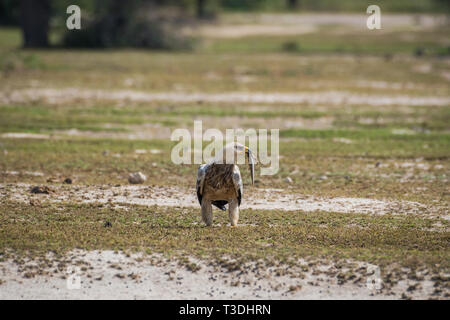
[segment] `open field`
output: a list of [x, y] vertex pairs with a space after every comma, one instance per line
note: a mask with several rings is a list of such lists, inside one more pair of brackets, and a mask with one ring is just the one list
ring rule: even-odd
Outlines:
[[[423, 16], [417, 26], [412, 16], [388, 17], [386, 26], [379, 34], [359, 31], [359, 16], [335, 15], [332, 29], [317, 16], [278, 15], [274, 17], [229, 15], [216, 24], [185, 31], [205, 36], [205, 40], [195, 52], [150, 52], [138, 50], [93, 51], [83, 50], [15, 50], [20, 40], [17, 29], [0, 29], [0, 297], [127, 298], [425, 298], [448, 299], [450, 267], [449, 191], [450, 159], [450, 69], [448, 25], [441, 25], [442, 16]], [[193, 120], [203, 120], [203, 128], [280, 128], [280, 171], [274, 176], [258, 176], [254, 187], [246, 170], [240, 169], [244, 176], [244, 194], [239, 227], [229, 228], [227, 213], [214, 211], [214, 227], [203, 227], [194, 188], [197, 165], [176, 165], [171, 162], [171, 131], [178, 127], [193, 130]], [[65, 289], [66, 268], [72, 265], [81, 267], [83, 285], [81, 290]], [[374, 265], [380, 267], [381, 290], [368, 290], [365, 281], [373, 276]], [[143, 186], [129, 186], [127, 179], [129, 172], [141, 171], [148, 177]], [[316, 23], [283, 34], [286, 24], [295, 24], [299, 17]], [[236, 36], [229, 26], [246, 24], [245, 33]], [[48, 186], [45, 194], [31, 194], [32, 186]], [[67, 177], [74, 181], [70, 184], [62, 184]]]

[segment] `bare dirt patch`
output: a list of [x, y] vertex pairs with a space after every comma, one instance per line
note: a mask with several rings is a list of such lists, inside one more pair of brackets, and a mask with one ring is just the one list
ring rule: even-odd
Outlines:
[[[299, 35], [317, 32], [322, 28], [329, 26], [333, 26], [332, 31], [336, 33], [351, 30], [364, 30], [366, 24], [367, 16], [363, 14], [335, 13], [313, 13], [291, 14], [278, 14], [264, 13], [262, 14], [230, 14], [226, 15], [215, 24], [203, 24], [195, 28], [187, 28], [183, 30], [186, 34], [211, 38], [236, 38], [254, 36], [280, 36]], [[408, 14], [383, 14], [383, 30], [400, 30], [404, 29], [411, 30], [425, 30], [445, 25], [445, 16], [441, 15], [436, 15], [418, 14], [414, 15]], [[382, 33], [388, 31], [378, 30]]]
[[25, 133], [14, 133], [10, 132], [12, 133], [5, 133], [1, 134], [1, 137], [4, 138], [25, 139], [50, 139], [50, 135], [46, 134]]
[[309, 25], [297, 25], [287, 28], [282, 25], [269, 25], [250, 24], [246, 25], [204, 25], [195, 29], [191, 28], [187, 28], [182, 31], [186, 34], [212, 38], [238, 38], [250, 36], [259, 36], [263, 35], [268, 36], [293, 35], [298, 35], [316, 32], [316, 27]]
[[138, 102], [167, 101], [176, 102], [196, 102], [200, 101], [214, 103], [265, 103], [272, 104], [276, 103], [293, 104], [326, 105], [352, 105], [385, 106], [399, 105], [410, 106], [445, 106], [450, 105], [450, 97], [394, 95], [377, 95], [361, 94], [344, 91], [305, 92], [287, 93], [235, 92], [211, 93], [171, 92], [147, 92], [127, 90], [96, 90], [76, 88], [55, 89], [47, 88], [35, 88], [31, 89], [16, 90], [5, 92], [0, 92], [0, 102], [7, 104], [15, 103], [38, 102], [43, 100], [47, 103], [61, 103], [85, 100], [116, 100]]
[[[30, 202], [34, 197], [38, 197], [42, 200], [53, 202], [109, 203], [118, 204], [133, 204], [145, 206], [192, 207], [199, 206], [194, 190], [175, 187], [136, 185], [117, 186], [55, 185], [50, 186], [53, 192], [48, 194], [31, 195], [30, 190], [35, 186], [28, 184], [0, 184], [0, 197], [15, 201]], [[254, 188], [247, 193], [244, 187], [244, 197], [241, 209], [266, 210], [303, 211], [309, 212], [320, 211], [343, 213], [384, 214], [390, 213], [397, 214], [422, 214], [432, 217], [434, 210], [418, 202], [402, 201], [391, 201], [363, 198], [347, 198], [343, 197], [331, 198], [323, 198], [300, 194], [293, 194], [283, 189], [260, 189]]]
[[[48, 253], [45, 258], [22, 258], [10, 259], [0, 262], [1, 286], [0, 299], [231, 299], [385, 299], [412, 298], [419, 299], [448, 297], [448, 289], [444, 286], [435, 283], [434, 278], [425, 268], [413, 279], [404, 276], [411, 270], [403, 270], [399, 273], [385, 272], [387, 276], [374, 279], [379, 284], [375, 287], [366, 284], [373, 278], [376, 267], [367, 263], [346, 260], [334, 263], [323, 261], [311, 261], [300, 259], [295, 267], [282, 265], [268, 266], [259, 261], [242, 264], [235, 261], [226, 259], [208, 262], [186, 257], [184, 264], [155, 254], [150, 256], [140, 253], [129, 254], [111, 251], [88, 251], [75, 250], [60, 258]], [[75, 285], [79, 278], [79, 287]]]

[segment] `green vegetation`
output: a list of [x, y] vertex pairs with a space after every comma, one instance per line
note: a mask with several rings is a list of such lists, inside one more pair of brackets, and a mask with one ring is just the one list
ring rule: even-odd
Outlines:
[[331, 26], [326, 26], [322, 32], [309, 34], [293, 36], [250, 36], [239, 39], [221, 39], [210, 43], [206, 46], [209, 51], [217, 53], [224, 52], [284, 52], [294, 54], [304, 54], [333, 53], [346, 54], [350, 53], [357, 54], [388, 55], [401, 53], [413, 55], [417, 54], [418, 50], [422, 50], [426, 55], [449, 55], [450, 53], [448, 46], [440, 41], [446, 32], [444, 29], [433, 32], [418, 32], [415, 35], [419, 41], [407, 41], [403, 40], [410, 31], [397, 31], [387, 35], [383, 33], [376, 34], [369, 31], [339, 34], [335, 33]]
[[[448, 205], [449, 195], [446, 191], [446, 164], [448, 160], [448, 141], [439, 142], [414, 140], [410, 141], [360, 140], [348, 144], [337, 142], [333, 137], [322, 139], [302, 139], [280, 142], [280, 154], [284, 157], [280, 161], [280, 171], [276, 176], [259, 177], [257, 188], [277, 187], [286, 188], [283, 177], [290, 176], [294, 181], [289, 187], [290, 192], [329, 197], [336, 196], [399, 199], [417, 201], [435, 206], [443, 206], [438, 212], [444, 214]], [[107, 138], [103, 139], [77, 137], [51, 140], [29, 139], [0, 139], [0, 150], [6, 150], [7, 154], [0, 157], [1, 177], [3, 181], [16, 182], [46, 183], [47, 177], [75, 177], [78, 184], [124, 184], [129, 171], [142, 171], [147, 175], [149, 184], [180, 186], [191, 188], [197, 167], [193, 165], [175, 166], [170, 160], [170, 152], [173, 145], [166, 140], [128, 140]], [[401, 167], [403, 163], [414, 162], [421, 157], [426, 157], [420, 163], [424, 162], [428, 169]], [[14, 170], [19, 172], [34, 171], [43, 172], [46, 176], [10, 175], [5, 172]], [[162, 151], [158, 154], [137, 154], [135, 150], [143, 150], [157, 149]], [[382, 163], [383, 167], [377, 167], [376, 163]], [[249, 178], [244, 175], [246, 184]]]
[[[364, 260], [381, 265], [397, 262], [412, 268], [425, 265], [433, 270], [436, 263], [441, 263], [441, 270], [447, 270], [450, 266], [446, 250], [450, 239], [448, 233], [439, 230], [429, 231], [437, 221], [410, 217], [397, 217], [393, 216], [375, 217], [318, 212], [314, 213], [295, 212], [259, 211], [244, 210], [241, 214], [241, 227], [231, 228], [226, 226], [227, 220], [226, 214], [220, 213], [215, 215], [215, 220], [223, 226], [210, 228], [198, 224], [198, 210], [190, 209], [146, 208], [135, 206], [126, 206], [126, 210], [99, 205], [80, 205], [74, 204], [56, 205], [44, 204], [39, 207], [6, 203], [1, 203], [0, 232], [0, 250], [14, 249], [18, 252], [26, 252], [36, 254], [52, 251], [62, 254], [73, 248], [90, 249], [111, 249], [129, 251], [143, 251], [168, 255], [181, 255], [205, 258], [231, 257], [243, 262], [260, 259], [270, 262], [294, 263], [298, 258], [309, 257]], [[106, 220], [112, 224], [108, 229], [104, 225]], [[444, 226], [448, 225], [447, 221], [441, 220]]]
[[[385, 0], [379, 0], [374, 3], [370, 1], [358, 0], [299, 0], [297, 10], [304, 11], [347, 12], [364, 12], [369, 5], [376, 4], [381, 8], [383, 12], [442, 12], [442, 10], [448, 10], [448, 5], [445, 1], [421, 0], [399, 0], [395, 1]], [[271, 12], [275, 10], [284, 11], [288, 10], [286, 3], [289, 1], [283, 0], [222, 0], [221, 2], [225, 10], [233, 10], [240, 11], [244, 10], [259, 11], [269, 11]]]

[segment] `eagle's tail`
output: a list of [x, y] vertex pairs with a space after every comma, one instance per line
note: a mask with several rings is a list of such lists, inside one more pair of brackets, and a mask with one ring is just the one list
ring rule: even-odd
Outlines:
[[228, 204], [228, 201], [224, 200], [215, 200], [217, 201], [212, 201], [212, 205], [216, 206], [218, 208], [223, 211], [226, 211], [225, 205]]

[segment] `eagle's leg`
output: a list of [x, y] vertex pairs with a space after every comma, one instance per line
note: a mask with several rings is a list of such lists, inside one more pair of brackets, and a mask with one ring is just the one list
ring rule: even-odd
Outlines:
[[229, 201], [229, 216], [230, 222], [232, 226], [237, 226], [237, 225], [239, 218], [239, 210], [238, 201], [236, 198]]
[[212, 225], [212, 208], [211, 201], [204, 198], [203, 197], [201, 209], [202, 219], [208, 227]]

